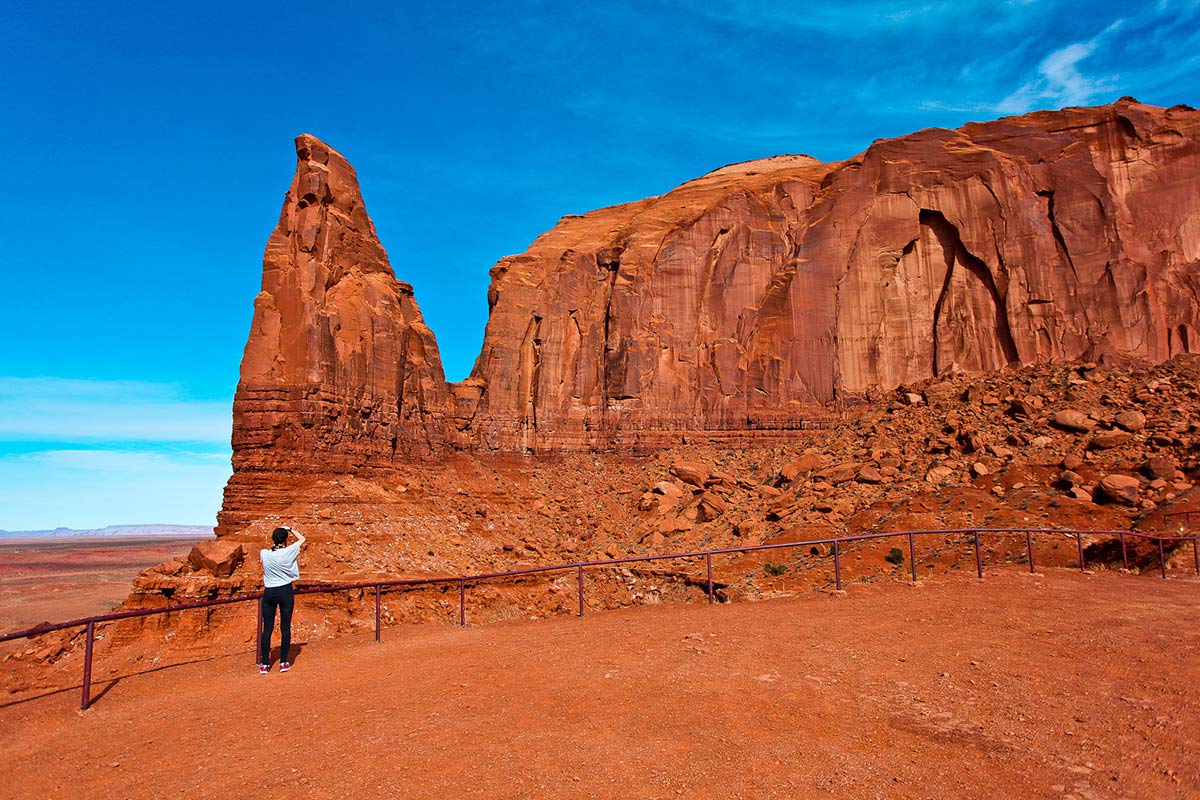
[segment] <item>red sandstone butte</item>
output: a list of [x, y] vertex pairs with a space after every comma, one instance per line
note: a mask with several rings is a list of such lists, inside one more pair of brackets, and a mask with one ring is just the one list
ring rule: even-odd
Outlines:
[[470, 379], [446, 384], [434, 335], [424, 323], [409, 285], [396, 280], [364, 205], [354, 171], [341, 155], [308, 134], [297, 139], [298, 168], [264, 258], [264, 275], [234, 403], [234, 477], [227, 488], [221, 530], [228, 533], [269, 490], [268, 474], [357, 472], [439, 457], [452, 450], [536, 452], [621, 449], [693, 442], [771, 441], [836, 405], [871, 397], [871, 392], [950, 373], [1066, 361], [1160, 360], [1200, 349], [1200, 112], [1185, 106], [1162, 109], [1124, 98], [1111, 106], [1064, 109], [881, 140], [854, 158], [828, 165], [804, 156], [783, 156], [724, 167], [657, 197], [564, 218], [523, 252], [493, 267], [485, 342]]
[[445, 446], [448, 391], [434, 335], [424, 323], [410, 285], [396, 280], [364, 205], [354, 170], [343, 157], [310, 135], [297, 138], [298, 167], [278, 224], [265, 249], [262, 292], [256, 298], [252, 328], [245, 351], [235, 403], [234, 450], [236, 467], [297, 467], [320, 453], [319, 469], [342, 472], [374, 460], [428, 454]]
[[1124, 99], [1111, 106], [1043, 112], [950, 130], [932, 129], [874, 144], [862, 155], [834, 165], [789, 156], [726, 167], [656, 198], [565, 219], [522, 254], [502, 260], [492, 271], [491, 312], [482, 354], [471, 378], [480, 383], [481, 399], [472, 420], [477, 440], [538, 449], [603, 447], [663, 430], [690, 431], [783, 427], [813, 413], [813, 406], [958, 370], [981, 372], [1016, 364], [1141, 356], [1157, 361], [1196, 348], [1200, 243], [1200, 113], [1182, 106], [1164, 110]]

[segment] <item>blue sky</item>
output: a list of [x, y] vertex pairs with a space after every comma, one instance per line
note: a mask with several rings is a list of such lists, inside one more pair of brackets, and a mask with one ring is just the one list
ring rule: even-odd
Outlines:
[[487, 271], [499, 258], [522, 250], [561, 216], [656, 194], [726, 163], [786, 152], [837, 160], [861, 151], [874, 139], [1044, 108], [1109, 102], [1124, 94], [1158, 105], [1200, 104], [1200, 1], [1186, 0], [1141, 3], [999, 2], [856, 3], [704, 2], [263, 4], [40, 3], [9, 2], [0, 29], [0, 129], [6, 149], [2, 310], [8, 332], [0, 366], [0, 529], [163, 522], [212, 523], [228, 469], [230, 406], [260, 273], [262, 251], [294, 169], [293, 136], [310, 131], [346, 154], [359, 172], [367, 205], [399, 278], [412, 282], [453, 380], [466, 376], [478, 351], [486, 318]]

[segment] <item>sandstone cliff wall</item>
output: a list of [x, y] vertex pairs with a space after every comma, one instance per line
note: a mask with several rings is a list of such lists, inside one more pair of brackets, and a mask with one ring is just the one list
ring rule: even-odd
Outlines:
[[291, 488], [277, 474], [352, 472], [397, 458], [426, 457], [445, 449], [448, 392], [434, 334], [425, 326], [410, 285], [396, 280], [362, 200], [356, 174], [345, 158], [310, 135], [296, 139], [298, 167], [264, 256], [262, 291], [257, 297], [234, 404], [233, 449], [234, 476], [227, 486], [217, 532], [239, 527], [265, 508], [276, 506]]
[[523, 254], [503, 260], [493, 271], [492, 310], [482, 353], [473, 373], [482, 397], [470, 421], [479, 441], [491, 446], [543, 448], [601, 446], [658, 432], [786, 427], [818, 412], [815, 407], [956, 370], [980, 372], [1009, 365], [1106, 357], [1157, 359], [1195, 349], [1200, 269], [1200, 113], [1183, 107], [1163, 110], [1124, 100], [1112, 106], [1039, 113], [951, 130], [934, 129], [876, 143], [859, 157], [831, 166], [797, 158], [771, 159], [719, 170], [659, 198], [564, 220]]
[[1200, 348], [1200, 112], [1184, 107], [1160, 109], [1124, 99], [1111, 106], [1046, 112], [880, 141], [856, 158], [832, 164], [790, 155], [725, 167], [658, 197], [565, 218], [523, 252], [493, 267], [485, 343], [469, 380], [447, 385], [433, 334], [424, 323], [409, 285], [396, 280], [364, 205], [354, 171], [342, 156], [307, 134], [297, 140], [298, 170], [265, 253], [263, 279], [235, 402], [234, 468], [220, 525], [226, 531], [281, 490], [276, 474], [355, 472], [439, 456], [451, 450], [546, 451], [651, 447], [688, 441], [736, 442], [784, 437], [839, 405], [883, 389], [952, 372], [1081, 359], [1163, 359]]

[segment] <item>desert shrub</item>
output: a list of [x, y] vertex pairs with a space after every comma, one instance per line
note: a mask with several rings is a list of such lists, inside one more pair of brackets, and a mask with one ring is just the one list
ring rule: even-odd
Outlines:
[[769, 576], [776, 577], [781, 575], [788, 571], [788, 566], [769, 562], [764, 565], [764, 573]]
[[885, 557], [885, 560], [890, 563], [896, 565], [901, 565], [904, 561], [904, 552], [898, 547], [892, 547], [889, 552]]

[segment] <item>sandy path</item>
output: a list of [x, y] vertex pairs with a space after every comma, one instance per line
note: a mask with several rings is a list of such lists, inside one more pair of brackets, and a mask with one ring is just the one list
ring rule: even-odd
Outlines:
[[386, 630], [382, 645], [354, 637], [308, 644], [287, 675], [258, 676], [244, 654], [123, 678], [87, 713], [78, 713], [78, 690], [0, 707], [0, 769], [14, 797], [428, 797], [763, 798], [1200, 797], [1200, 582], [1062, 571], [1036, 577], [995, 569], [982, 584], [968, 576], [948, 576], [917, 585], [857, 586], [845, 596], [818, 595], [721, 606], [673, 605], [472, 628], [428, 626]]

